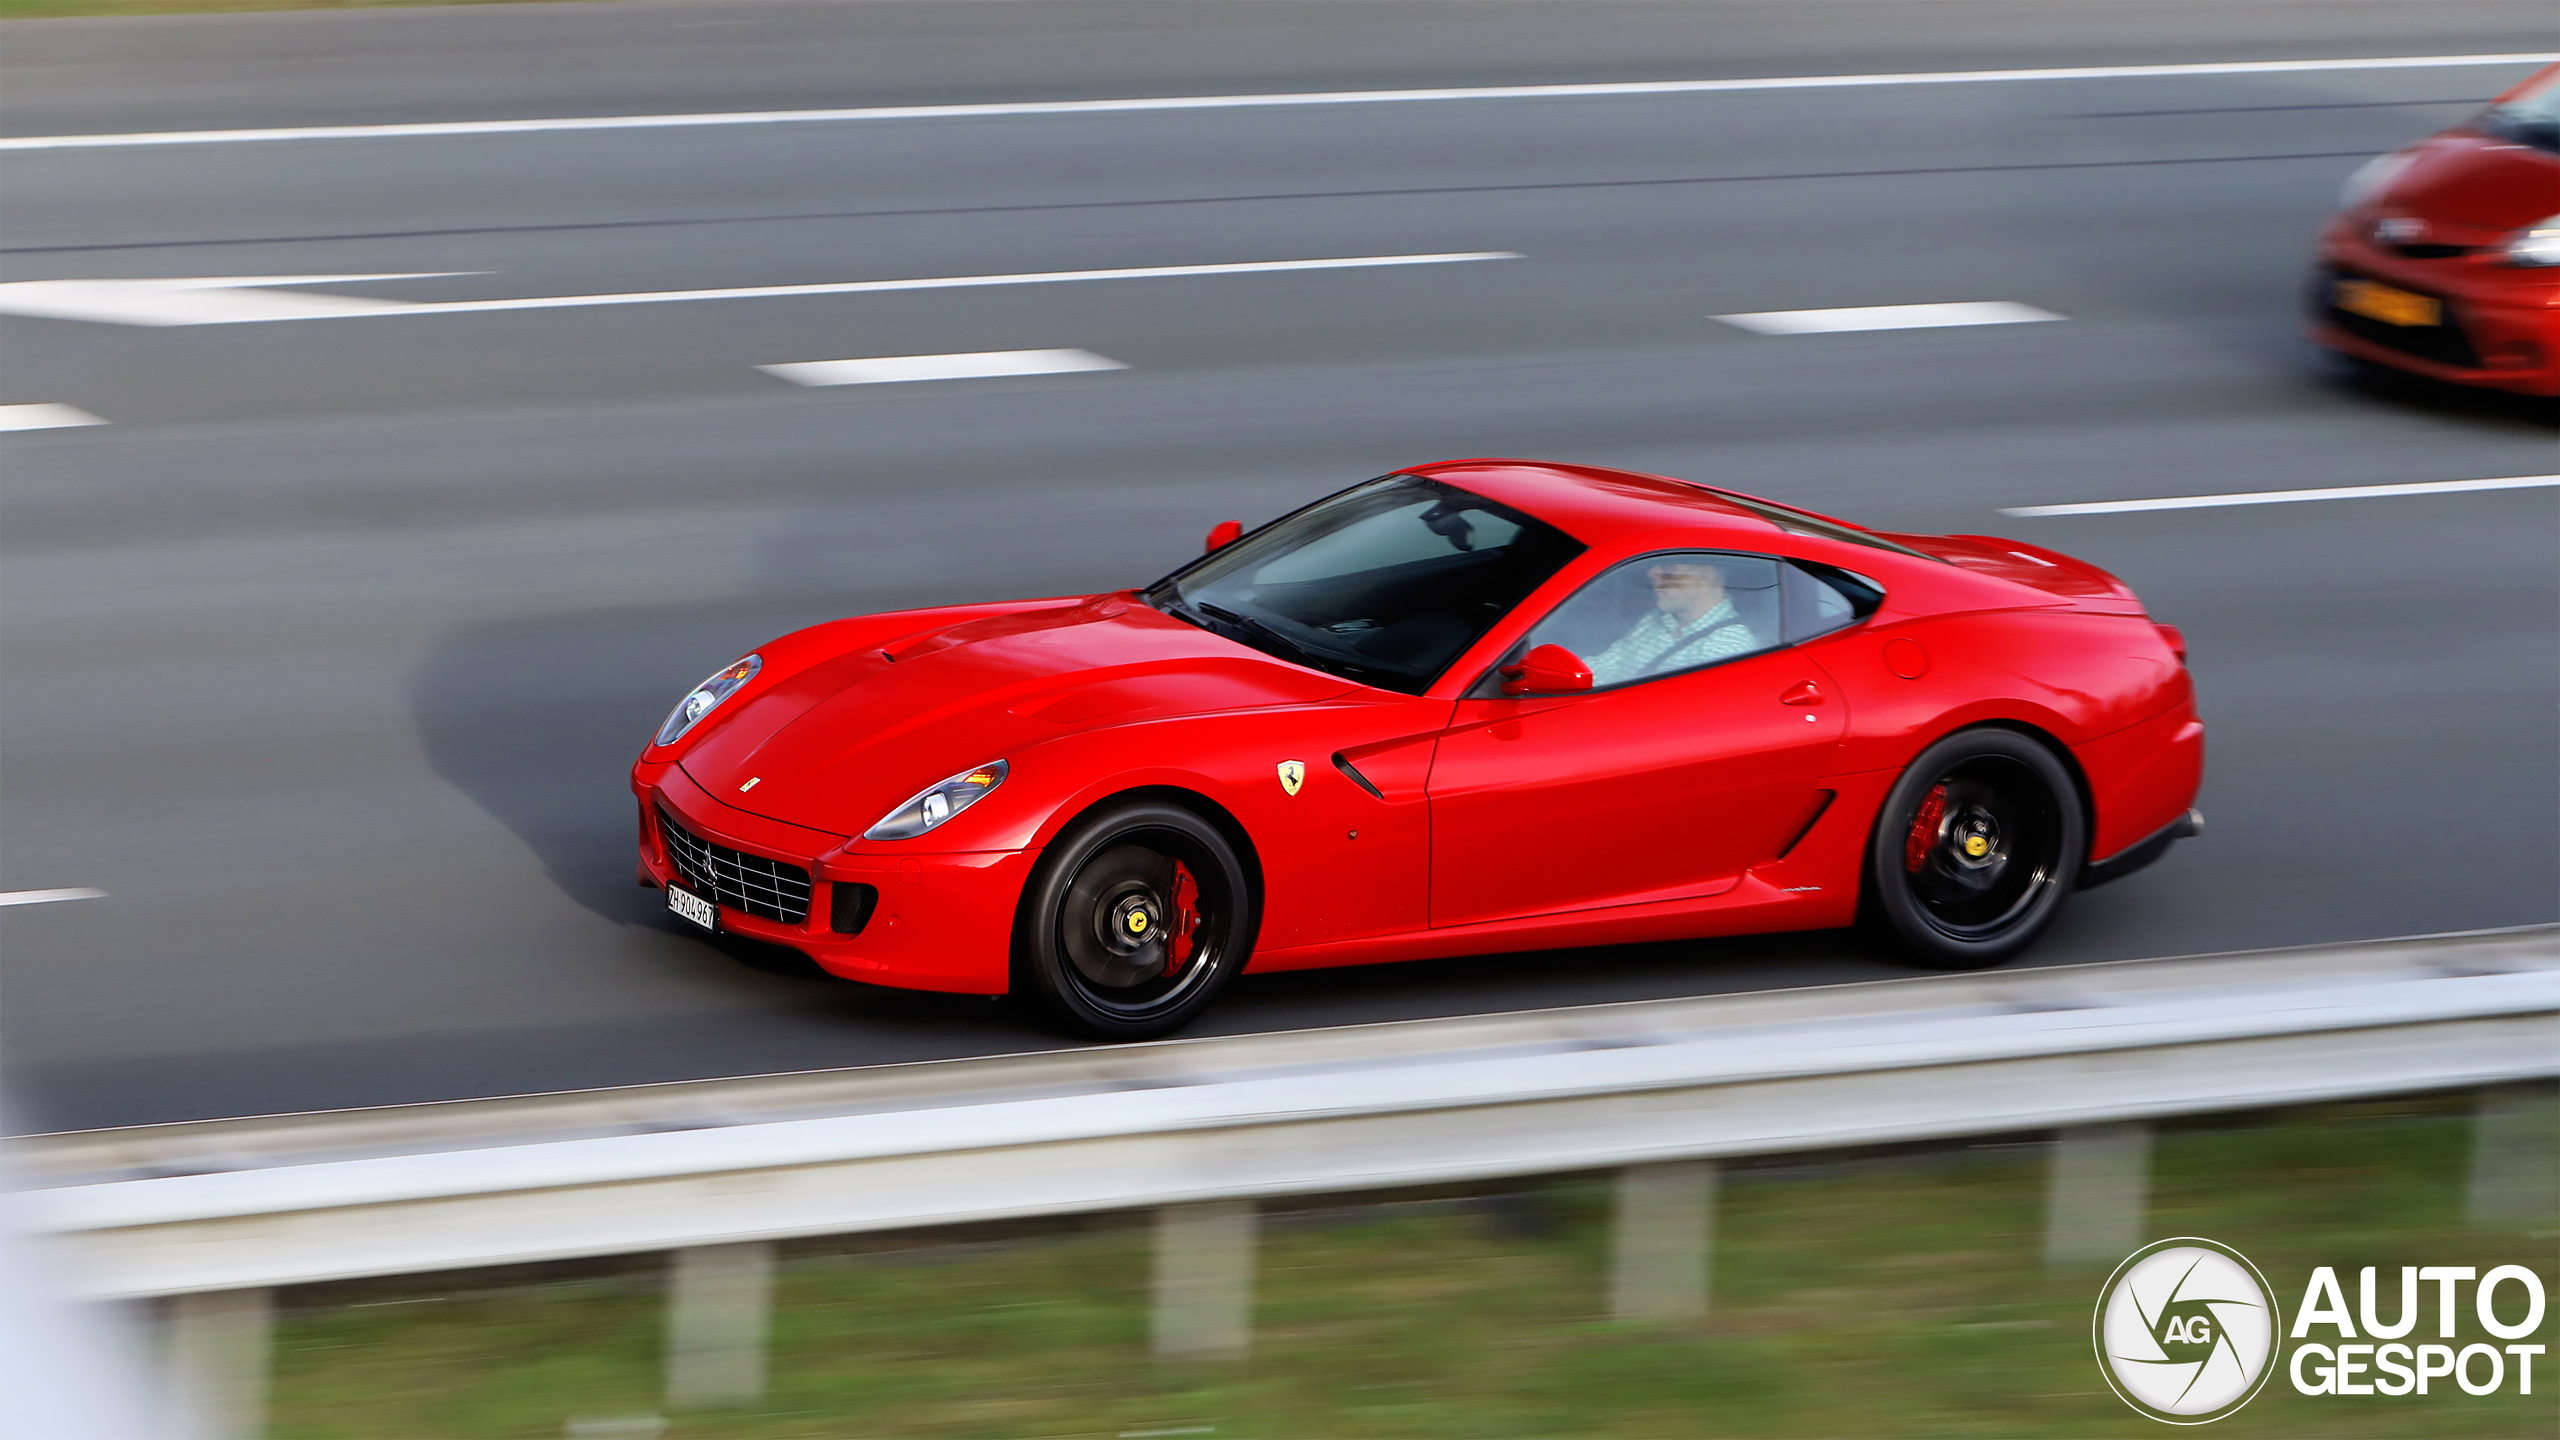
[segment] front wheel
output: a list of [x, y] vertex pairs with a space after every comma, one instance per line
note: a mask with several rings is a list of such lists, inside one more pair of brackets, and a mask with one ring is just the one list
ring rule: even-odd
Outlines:
[[1963, 731], [1931, 745], [1904, 772], [1879, 812], [1867, 857], [1863, 908], [1871, 927], [1896, 943], [1915, 962], [1931, 968], [1960, 969], [1998, 964], [2027, 947], [2049, 925], [2076, 882], [2087, 847], [2086, 819], [2071, 774], [2051, 750], [2024, 735], [2000, 728]]
[[1147, 1039], [1173, 1032], [1202, 1011], [1247, 960], [1254, 931], [1250, 885], [1230, 843], [1216, 829], [1190, 810], [1161, 803], [1135, 802], [1106, 808], [1074, 823], [1047, 850], [1023, 896], [1015, 942], [1016, 974], [1026, 995], [1071, 1029], [1105, 1039]]

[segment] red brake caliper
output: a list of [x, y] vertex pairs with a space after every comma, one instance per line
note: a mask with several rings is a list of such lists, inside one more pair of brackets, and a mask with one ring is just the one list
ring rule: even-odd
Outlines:
[[1927, 793], [1917, 810], [1906, 838], [1904, 859], [1907, 872], [1916, 873], [1922, 870], [1937, 840], [1939, 827], [1945, 815], [1946, 786], [1941, 782]]
[[1194, 935], [1199, 919], [1196, 909], [1197, 884], [1187, 866], [1177, 860], [1170, 904], [1166, 976], [1177, 974], [1190, 957], [1194, 947]]

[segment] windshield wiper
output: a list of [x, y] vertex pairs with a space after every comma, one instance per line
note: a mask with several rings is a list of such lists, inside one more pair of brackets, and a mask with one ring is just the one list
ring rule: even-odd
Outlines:
[[1185, 603], [1178, 590], [1169, 590], [1160, 596], [1152, 590], [1139, 592], [1141, 599], [1159, 611], [1201, 629], [1215, 631], [1208, 621]]
[[[1392, 684], [1401, 677], [1396, 671], [1335, 656], [1321, 656], [1256, 619], [1208, 602], [1186, 602], [1176, 592], [1153, 602], [1160, 611], [1194, 626], [1311, 668], [1370, 684]], [[1242, 632], [1245, 638], [1223, 634], [1226, 626]]]
[[1316, 669], [1329, 671], [1332, 667], [1319, 662], [1312, 652], [1259, 620], [1204, 601], [1196, 603], [1196, 608], [1205, 615], [1236, 627], [1261, 642], [1257, 646], [1290, 661]]

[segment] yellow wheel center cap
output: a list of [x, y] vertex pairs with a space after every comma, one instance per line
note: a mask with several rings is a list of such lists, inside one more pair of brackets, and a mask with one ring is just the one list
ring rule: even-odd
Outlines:
[[1128, 916], [1126, 922], [1127, 929], [1133, 934], [1143, 934], [1149, 927], [1149, 920], [1144, 911], [1132, 911]]
[[1988, 846], [1987, 840], [1978, 834], [1966, 837], [1963, 848], [1969, 857], [1979, 858], [1987, 852]]

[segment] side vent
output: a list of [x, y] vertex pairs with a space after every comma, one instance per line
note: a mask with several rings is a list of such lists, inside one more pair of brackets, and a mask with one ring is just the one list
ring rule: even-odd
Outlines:
[[862, 932], [876, 907], [879, 892], [875, 886], [864, 882], [832, 882], [830, 912], [830, 928], [834, 933], [856, 936]]
[[1773, 858], [1782, 859], [1800, 843], [1825, 813], [1836, 798], [1836, 792], [1828, 789], [1817, 791], [1802, 818], [1779, 848]]

